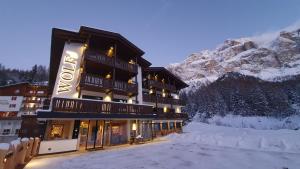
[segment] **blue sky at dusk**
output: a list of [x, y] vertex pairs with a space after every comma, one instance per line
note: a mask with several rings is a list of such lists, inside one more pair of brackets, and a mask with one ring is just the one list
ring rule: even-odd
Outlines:
[[170, 63], [178, 62], [184, 60], [189, 54], [206, 49], [212, 49], [225, 40], [229, 38], [235, 38], [255, 35], [284, 28], [300, 20], [300, 0], [225, 0], [169, 0], [153, 0], [149, 1], [137, 0], [127, 1], [123, 0], [101, 1], [64, 1], [60, 0], [44, 1], [33, 1], [1, 1], [0, 10], [0, 23], [1, 27], [0, 36], [0, 63], [7, 67], [14, 68], [29, 69], [35, 64], [49, 65], [51, 34], [51, 29], [55, 27], [70, 30], [77, 31], [81, 25], [97, 28], [119, 33], [145, 51], [144, 57], [156, 66], [164, 66]]

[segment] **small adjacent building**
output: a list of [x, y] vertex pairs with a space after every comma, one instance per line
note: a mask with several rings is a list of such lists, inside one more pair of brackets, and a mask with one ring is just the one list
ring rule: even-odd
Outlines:
[[48, 89], [46, 85], [35, 84], [25, 83], [20, 83], [16, 84], [3, 86], [0, 86], [0, 142], [7, 142], [16, 138], [21, 133], [22, 117], [29, 116], [35, 116], [37, 108], [42, 110], [44, 101], [47, 97], [47, 89]]

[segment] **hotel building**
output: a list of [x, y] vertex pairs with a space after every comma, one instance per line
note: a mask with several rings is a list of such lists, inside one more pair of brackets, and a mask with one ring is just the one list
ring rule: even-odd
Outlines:
[[[32, 133], [36, 131], [32, 130], [24, 130], [23, 133], [20, 129], [23, 121], [26, 125], [26, 120], [22, 119], [29, 117], [35, 117], [37, 109], [42, 109], [43, 107], [44, 100], [46, 100], [48, 95], [47, 92], [48, 87], [44, 85], [25, 83], [20, 83], [18, 84], [8, 85], [0, 87], [0, 142], [7, 142], [14, 139], [18, 137], [21, 132], [23, 136], [24, 135], [28, 135], [27, 131]], [[37, 136], [39, 135], [37, 131]]]
[[40, 146], [39, 154], [43, 154], [73, 151], [84, 149], [88, 150], [102, 148], [106, 146], [116, 145], [137, 142], [139, 139], [145, 141], [150, 140], [159, 135], [163, 135], [170, 132], [181, 131], [182, 123], [189, 116], [180, 110], [184, 104], [179, 98], [179, 90], [188, 86], [185, 83], [164, 68], [160, 67], [150, 67], [151, 63], [142, 57], [144, 52], [120, 34], [86, 27], [81, 27], [79, 32], [75, 32], [58, 29], [52, 31], [49, 86], [49, 93], [51, 96], [50, 106], [48, 110], [39, 110], [37, 116], [40, 123], [40, 128], [44, 128], [43, 139]]

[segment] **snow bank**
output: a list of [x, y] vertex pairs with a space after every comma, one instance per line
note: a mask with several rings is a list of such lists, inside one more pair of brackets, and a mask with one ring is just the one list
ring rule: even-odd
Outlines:
[[171, 135], [168, 137], [177, 142], [186, 142], [189, 144], [201, 144], [215, 146], [227, 147], [247, 149], [268, 151], [285, 152], [300, 153], [300, 130], [289, 130], [285, 129], [275, 130], [258, 130], [247, 128], [236, 128], [220, 126], [215, 126], [203, 123], [197, 122], [192, 122], [185, 127], [184, 126], [184, 131], [187, 134], [179, 135]]
[[8, 150], [9, 148], [9, 144], [7, 143], [0, 143], [0, 150]]
[[257, 116], [245, 117], [237, 115], [226, 115], [225, 117], [217, 116], [215, 116], [211, 118], [206, 121], [207, 123], [212, 124], [219, 126], [224, 126], [242, 128], [250, 128], [263, 130], [267, 130], [271, 129], [275, 130], [282, 129], [300, 129], [300, 116], [291, 116], [286, 118], [280, 119], [272, 117], [265, 117]]

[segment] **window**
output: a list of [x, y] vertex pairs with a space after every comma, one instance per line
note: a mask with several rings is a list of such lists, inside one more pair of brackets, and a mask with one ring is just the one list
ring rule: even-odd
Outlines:
[[103, 100], [103, 97], [95, 96], [83, 95], [82, 98], [87, 99], [99, 100]]
[[12, 96], [11, 99], [12, 100], [16, 100], [18, 98], [16, 96]]
[[18, 136], [20, 129], [16, 129], [15, 132], [16, 136], [17, 134]]
[[30, 90], [29, 93], [32, 94], [35, 92], [32, 90]]
[[10, 133], [10, 129], [4, 129], [2, 133], [4, 135], [9, 135]]
[[44, 91], [37, 91], [37, 94], [44, 94]]
[[56, 125], [52, 125], [51, 132], [50, 131], [50, 136], [53, 138], [62, 138], [63, 132], [63, 125], [62, 125], [54, 124]]
[[20, 93], [20, 90], [18, 88], [16, 91], [15, 89], [15, 94], [16, 94]]
[[16, 104], [11, 104], [10, 103], [9, 108], [15, 108], [16, 106]]
[[114, 102], [127, 103], [127, 100], [121, 99], [113, 99]]

